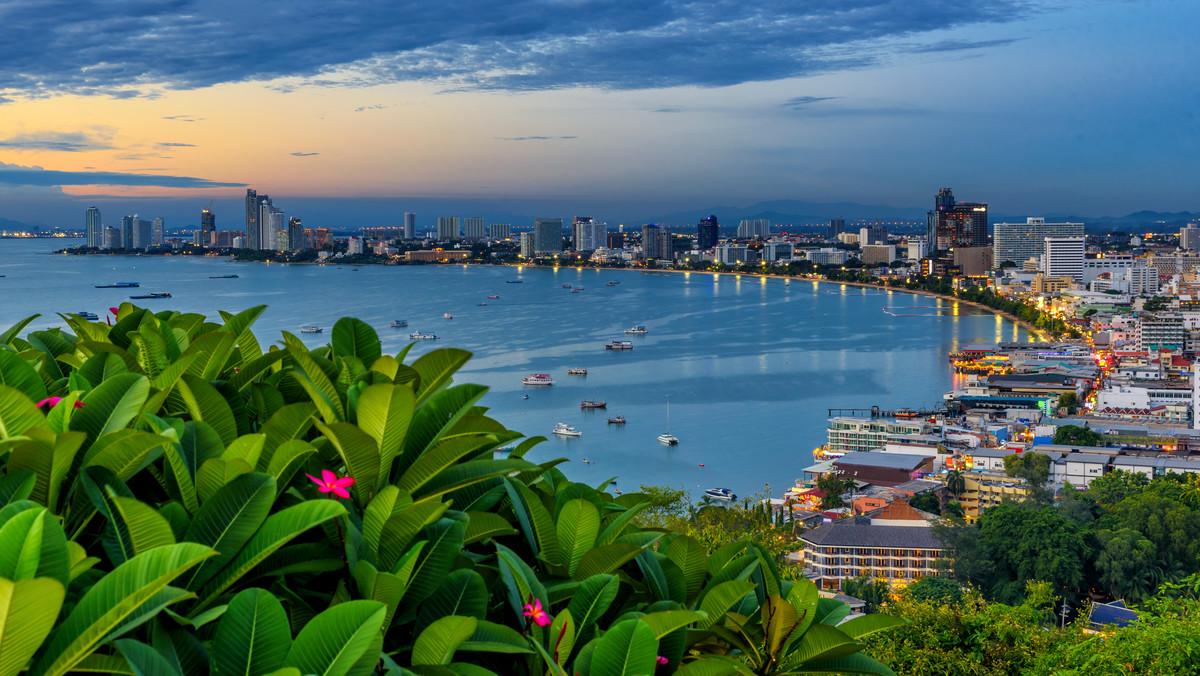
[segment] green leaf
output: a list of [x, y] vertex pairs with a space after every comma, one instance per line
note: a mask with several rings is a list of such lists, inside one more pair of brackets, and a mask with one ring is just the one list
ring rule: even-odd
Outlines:
[[345, 420], [345, 410], [337, 389], [309, 352], [299, 346], [291, 346], [287, 349], [291, 354], [296, 367], [291, 373], [295, 380], [307, 393], [327, 424]]
[[479, 619], [475, 629], [468, 640], [459, 645], [458, 650], [463, 651], [510, 654], [530, 654], [534, 652], [529, 646], [528, 640], [515, 630], [507, 626]]
[[469, 545], [486, 540], [490, 538], [517, 534], [519, 531], [512, 527], [508, 520], [498, 514], [487, 512], [467, 511], [469, 519], [466, 529], [464, 545]]
[[418, 633], [438, 618], [452, 615], [474, 617], [481, 620], [485, 619], [488, 603], [488, 594], [486, 585], [481, 575], [473, 570], [461, 569], [450, 573], [434, 593], [423, 604], [417, 619], [415, 630]]
[[302, 439], [314, 423], [315, 408], [311, 403], [303, 402], [285, 406], [276, 411], [260, 429], [265, 436], [264, 447], [255, 470], [264, 471], [270, 463], [276, 449], [286, 442], [293, 439]]
[[333, 423], [327, 426], [317, 421], [316, 427], [328, 439], [346, 467], [346, 475], [355, 479], [355, 483], [350, 487], [356, 502], [361, 506], [367, 505], [375, 489], [380, 468], [380, 457], [375, 440], [361, 429], [351, 423]]
[[[407, 590], [408, 579], [411, 568], [399, 575], [377, 571], [371, 563], [360, 559], [355, 566], [355, 581], [360, 595], [367, 599], [382, 602], [388, 607], [382, 630], [386, 633], [399, 606], [400, 601]], [[415, 558], [424, 543], [414, 546], [410, 563], [415, 564]], [[343, 565], [337, 561], [338, 566]]]
[[185, 424], [183, 433], [178, 443], [171, 445], [164, 450], [172, 476], [180, 493], [183, 504], [192, 514], [199, 510], [199, 497], [196, 483], [199, 469], [207, 460], [220, 456], [224, 450], [223, 445], [218, 435], [207, 423], [190, 421]]
[[45, 418], [35, 405], [26, 395], [12, 387], [5, 385], [0, 385], [0, 440], [8, 439], [22, 435], [33, 426], [45, 424]]
[[203, 463], [197, 473], [197, 492], [201, 503], [205, 502], [213, 496], [223, 487], [238, 477], [251, 472], [253, 468], [246, 462], [238, 458], [229, 459], [219, 458], [210, 458]]
[[149, 394], [149, 381], [142, 375], [128, 373], [115, 376], [101, 383], [81, 400], [85, 406], [74, 413], [69, 424], [71, 429], [85, 432], [88, 436], [87, 446], [93, 443], [100, 437], [110, 432], [124, 428], [137, 417]]
[[656, 639], [661, 639], [673, 631], [704, 619], [705, 615], [700, 612], [685, 610], [670, 610], [648, 613], [637, 619], [647, 624], [653, 630]]
[[725, 616], [726, 612], [738, 601], [748, 593], [756, 588], [756, 584], [743, 580], [733, 580], [717, 584], [705, 594], [700, 602], [700, 610], [706, 614], [706, 618], [697, 621], [697, 628], [706, 629]]
[[614, 625], [602, 636], [592, 655], [590, 667], [590, 676], [640, 676], [653, 674], [656, 668], [658, 642], [652, 629], [646, 624], [635, 619], [622, 621]]
[[862, 645], [835, 627], [819, 623], [813, 623], [796, 644], [795, 648], [781, 664], [787, 668], [798, 669], [811, 662], [844, 657], [861, 650]]
[[539, 497], [520, 480], [505, 478], [504, 483], [519, 524], [525, 532], [526, 538], [537, 557], [549, 562], [558, 562], [563, 559], [559, 546], [556, 526], [552, 516]]
[[584, 557], [595, 544], [600, 525], [600, 514], [591, 502], [581, 499], [572, 499], [564, 505], [558, 515], [557, 528], [557, 537], [561, 552], [558, 562], [566, 567], [570, 575], [574, 575]]
[[0, 508], [15, 501], [29, 499], [37, 481], [37, 474], [30, 470], [13, 470], [10, 464], [8, 473], [0, 477]]
[[7, 471], [12, 473], [32, 471], [37, 479], [29, 496], [34, 501], [52, 508], [57, 508], [61, 486], [74, 462], [79, 449], [87, 437], [81, 432], [64, 432], [52, 438], [48, 431], [31, 429], [26, 432], [32, 439], [16, 443], [9, 457]]
[[32, 676], [60, 676], [70, 671], [118, 628], [128, 629], [131, 621], [144, 621], [149, 616], [138, 616], [136, 611], [166, 588], [172, 580], [213, 553], [208, 547], [190, 543], [182, 543], [154, 549], [130, 559], [102, 578], [88, 590], [53, 634], [41, 659], [32, 671]]
[[583, 580], [569, 603], [568, 608], [573, 618], [577, 618], [577, 636], [583, 636], [586, 629], [598, 621], [601, 616], [606, 612], [616, 598], [619, 586], [619, 581], [615, 575], [599, 574]]
[[212, 645], [213, 676], [265, 676], [284, 664], [292, 645], [292, 641], [287, 615], [281, 603], [270, 593], [262, 589], [252, 588], [238, 593], [230, 602], [218, 626]]
[[317, 615], [299, 633], [287, 654], [286, 665], [298, 668], [302, 674], [314, 674], [318, 676], [345, 676], [351, 669], [369, 650], [379, 634], [386, 614], [386, 606], [378, 601], [355, 600], [338, 604]]
[[687, 591], [687, 602], [691, 603], [695, 601], [704, 584], [708, 571], [707, 567], [708, 557], [705, 547], [693, 537], [685, 535], [681, 535], [672, 539], [667, 548], [667, 556], [681, 570]]
[[908, 619], [878, 614], [870, 614], [857, 617], [842, 623], [836, 627], [848, 636], [856, 640], [875, 632], [908, 624]]
[[470, 352], [463, 350], [450, 348], [433, 350], [420, 357], [412, 363], [412, 368], [417, 371], [420, 376], [420, 387], [417, 393], [417, 406], [419, 406], [449, 383], [454, 373], [458, 371], [472, 356]]
[[416, 639], [413, 650], [412, 661], [413, 665], [445, 665], [450, 663], [459, 647], [472, 636], [479, 621], [474, 617], [447, 616], [439, 619], [427, 627]]
[[120, 522], [119, 529], [127, 533], [135, 555], [157, 548], [175, 544], [173, 532], [167, 520], [150, 506], [135, 499], [117, 495], [110, 487], [107, 494], [114, 506], [114, 511]]
[[265, 471], [276, 479], [277, 492], [282, 492], [289, 484], [293, 476], [307, 460], [310, 455], [316, 453], [315, 447], [305, 441], [293, 439], [284, 443], [276, 449]]
[[248, 364], [243, 365], [238, 373], [229, 381], [236, 391], [243, 391], [253, 383], [258, 377], [266, 372], [277, 362], [288, 356], [285, 351], [277, 350], [258, 357]]
[[859, 654], [852, 654], [847, 656], [833, 659], [809, 662], [803, 666], [803, 673], [810, 674], [866, 674], [876, 676], [896, 676], [895, 672], [886, 666], [865, 655]]
[[45, 578], [19, 580], [15, 582], [9, 579], [0, 578], [0, 676], [13, 676], [26, 669], [31, 658], [54, 626], [65, 595], [65, 587], [56, 580]]
[[373, 364], [382, 354], [380, 341], [375, 329], [359, 319], [348, 317], [343, 317], [335, 322], [331, 334], [331, 346], [334, 357], [356, 357], [364, 364]]
[[83, 466], [100, 466], [111, 470], [121, 481], [126, 481], [157, 457], [160, 450], [174, 443], [172, 439], [161, 435], [129, 430], [121, 430], [114, 434], [109, 434], [97, 440], [83, 457]]
[[369, 386], [360, 393], [357, 406], [357, 425], [376, 440], [380, 458], [376, 489], [389, 482], [393, 460], [401, 452], [414, 412], [415, 396], [411, 388], [401, 385], [378, 384]]
[[393, 570], [396, 564], [420, 531], [428, 525], [439, 520], [449, 507], [448, 503], [430, 502], [422, 502], [407, 506], [392, 514], [384, 524], [380, 533], [378, 550], [375, 557], [380, 569], [388, 571]]
[[212, 547], [219, 554], [204, 562], [192, 575], [185, 585], [186, 589], [197, 590], [234, 557], [250, 539], [267, 517], [276, 496], [276, 484], [273, 477], [258, 473], [250, 473], [239, 476], [216, 492], [197, 513], [183, 539]]
[[419, 537], [428, 543], [414, 570], [409, 590], [405, 597], [406, 602], [417, 603], [430, 597], [436, 590], [441, 582], [450, 571], [462, 549], [466, 525], [461, 521], [444, 518], [425, 527]]
[[615, 544], [595, 547], [588, 551], [581, 560], [572, 578], [582, 580], [597, 574], [616, 572], [620, 567], [637, 557], [644, 548], [625, 543], [613, 543]]
[[193, 340], [184, 352], [183, 356], [197, 355], [197, 359], [190, 364], [187, 373], [206, 381], [219, 379], [233, 349], [236, 335], [222, 330], [218, 330], [202, 335]]
[[40, 401], [47, 396], [46, 386], [32, 365], [15, 352], [0, 349], [0, 385], [6, 385], [19, 391], [34, 402]]
[[[363, 546], [366, 552], [366, 558], [373, 563], [377, 562], [383, 528], [389, 519], [413, 504], [411, 496], [400, 491], [394, 486], [389, 485], [380, 490], [366, 507], [363, 513], [361, 530]], [[439, 519], [442, 513], [438, 513]]]
[[132, 639], [122, 639], [113, 642], [127, 661], [132, 671], [135, 676], [179, 676], [179, 674], [163, 655], [150, 646]]
[[177, 384], [175, 390], [182, 400], [193, 420], [205, 422], [213, 428], [226, 446], [232, 443], [238, 436], [236, 422], [230, 405], [210, 383], [192, 374], [185, 374]]
[[19, 332], [35, 319], [42, 315], [36, 314], [18, 321], [0, 334], [0, 345], [6, 345], [11, 344], [13, 340], [19, 333]]

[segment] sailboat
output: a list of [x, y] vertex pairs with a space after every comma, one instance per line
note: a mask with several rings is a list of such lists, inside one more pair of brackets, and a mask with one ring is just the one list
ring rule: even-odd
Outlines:
[[678, 445], [679, 441], [676, 437], [670, 434], [669, 429], [669, 396], [667, 399], [667, 430], [665, 433], [658, 435], [657, 439], [659, 443], [670, 446]]

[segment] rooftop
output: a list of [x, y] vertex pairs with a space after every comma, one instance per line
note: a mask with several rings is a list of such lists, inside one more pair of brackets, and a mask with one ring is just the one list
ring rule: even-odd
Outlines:
[[942, 550], [941, 544], [933, 537], [931, 528], [927, 526], [894, 526], [870, 525], [870, 517], [851, 517], [820, 526], [801, 535], [801, 539], [811, 544], [819, 546], [868, 547]]
[[881, 467], [913, 471], [933, 457], [929, 455], [916, 455], [893, 453], [849, 452], [833, 461], [834, 466], [851, 465]]

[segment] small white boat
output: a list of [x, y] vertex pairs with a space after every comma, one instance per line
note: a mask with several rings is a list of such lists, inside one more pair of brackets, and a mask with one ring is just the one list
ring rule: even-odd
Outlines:
[[679, 439], [669, 433], [669, 397], [667, 400], [667, 430], [665, 433], [658, 435], [657, 440], [660, 443], [670, 446], [678, 445]]
[[409, 339], [416, 340], [435, 340], [439, 338], [431, 333], [423, 333], [418, 331], [411, 334]]
[[389, 325], [390, 327], [395, 328], [407, 327], [409, 323], [405, 320], [397, 319], [392, 321]]
[[311, 325], [300, 329], [300, 333], [311, 334], [318, 334], [323, 332], [323, 328], [315, 325]]
[[548, 386], [553, 385], [553, 378], [548, 374], [544, 374], [532, 373], [522, 379], [522, 383], [525, 385], [536, 386]]
[[728, 501], [736, 500], [737, 496], [729, 489], [725, 488], [711, 488], [705, 490], [704, 493], [708, 496], [714, 499]]
[[648, 329], [644, 326], [638, 325], [625, 330], [624, 333], [628, 334], [643, 335], [648, 334]]
[[560, 436], [577, 437], [582, 436], [582, 432], [571, 426], [565, 423], [558, 423], [553, 430], [552, 433]]
[[608, 350], [633, 350], [633, 345], [631, 341], [613, 340], [603, 346]]
[[450, 313], [448, 312], [443, 314], [443, 318], [448, 319], [452, 319], [453, 317], [454, 316]]

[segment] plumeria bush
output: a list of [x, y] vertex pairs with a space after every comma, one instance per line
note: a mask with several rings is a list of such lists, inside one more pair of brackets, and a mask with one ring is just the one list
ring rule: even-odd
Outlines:
[[860, 653], [862, 636], [903, 622], [879, 615], [845, 619], [847, 606], [819, 596], [811, 582], [782, 580], [772, 556], [755, 542], [731, 542], [712, 552], [692, 537], [635, 525], [646, 498], [569, 481], [556, 459], [534, 464], [526, 456], [541, 440], [508, 429], [479, 405], [486, 388], [451, 381], [470, 354], [442, 348], [407, 362], [408, 349], [386, 356], [372, 327], [346, 317], [333, 326], [330, 344], [311, 350], [289, 332], [265, 350], [251, 329], [263, 306], [211, 320], [198, 314], [148, 311], [125, 303], [104, 323], [61, 314], [70, 328], [23, 332], [33, 317], [0, 333], [0, 675], [87, 672], [165, 676], [426, 674], [687, 675], [892, 672]]

